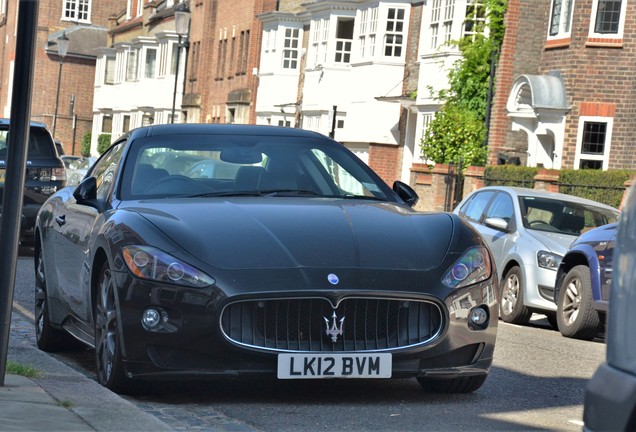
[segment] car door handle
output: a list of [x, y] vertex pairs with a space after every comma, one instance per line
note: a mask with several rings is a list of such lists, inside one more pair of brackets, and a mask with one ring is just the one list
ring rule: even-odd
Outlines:
[[61, 215], [63, 216], [59, 216], [55, 217], [55, 219], [56, 223], [60, 226], [62, 226], [66, 223], [65, 216], [66, 215]]

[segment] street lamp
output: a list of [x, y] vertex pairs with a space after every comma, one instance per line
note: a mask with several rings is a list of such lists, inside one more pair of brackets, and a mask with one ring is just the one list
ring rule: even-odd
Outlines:
[[57, 39], [58, 49], [58, 55], [60, 59], [58, 77], [56, 98], [52, 132], [53, 138], [55, 136], [57, 121], [58, 108], [59, 104], [60, 88], [62, 68], [65, 57], [68, 51], [70, 41], [64, 31], [61, 36]]
[[175, 26], [175, 30], [178, 36], [177, 54], [176, 59], [174, 89], [173, 94], [171, 123], [174, 123], [176, 98], [178, 84], [180, 57], [181, 49], [186, 45], [182, 43], [182, 38], [188, 34], [190, 24], [191, 14], [185, 2], [181, 2], [176, 8], [174, 14]]

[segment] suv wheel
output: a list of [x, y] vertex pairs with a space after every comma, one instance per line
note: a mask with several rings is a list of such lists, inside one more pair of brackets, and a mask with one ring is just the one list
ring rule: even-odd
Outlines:
[[517, 265], [508, 270], [501, 285], [500, 308], [500, 316], [503, 321], [515, 324], [527, 324], [532, 313], [528, 308], [524, 306], [523, 295], [523, 281], [521, 271]]
[[598, 312], [593, 307], [592, 290], [591, 286], [590, 271], [588, 267], [584, 265], [578, 265], [570, 270], [564, 279], [559, 291], [557, 305], [557, 321], [559, 330], [563, 336], [579, 339], [590, 340], [594, 338], [599, 332], [600, 328], [600, 320]]

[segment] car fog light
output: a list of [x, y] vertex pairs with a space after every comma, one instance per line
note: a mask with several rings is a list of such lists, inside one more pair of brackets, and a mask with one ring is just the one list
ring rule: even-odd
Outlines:
[[486, 310], [485, 311], [482, 307], [478, 307], [473, 309], [470, 313], [470, 321], [477, 326], [482, 326], [486, 322], [488, 318], [488, 314]]
[[142, 319], [142, 323], [143, 327], [147, 330], [153, 330], [158, 328], [161, 322], [162, 318], [161, 312], [154, 308], [148, 308], [143, 312]]

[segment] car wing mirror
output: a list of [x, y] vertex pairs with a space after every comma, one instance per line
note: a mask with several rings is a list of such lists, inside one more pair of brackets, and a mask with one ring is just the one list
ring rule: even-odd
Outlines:
[[508, 233], [510, 231], [509, 224], [507, 221], [501, 218], [488, 218], [484, 220], [484, 224], [489, 227], [500, 231]]
[[91, 176], [86, 178], [80, 182], [78, 186], [74, 189], [73, 195], [79, 204], [89, 205], [95, 207], [97, 199], [97, 185], [96, 178]]
[[393, 190], [408, 206], [412, 207], [418, 202], [419, 198], [415, 190], [405, 183], [400, 181], [395, 181], [393, 185]]

